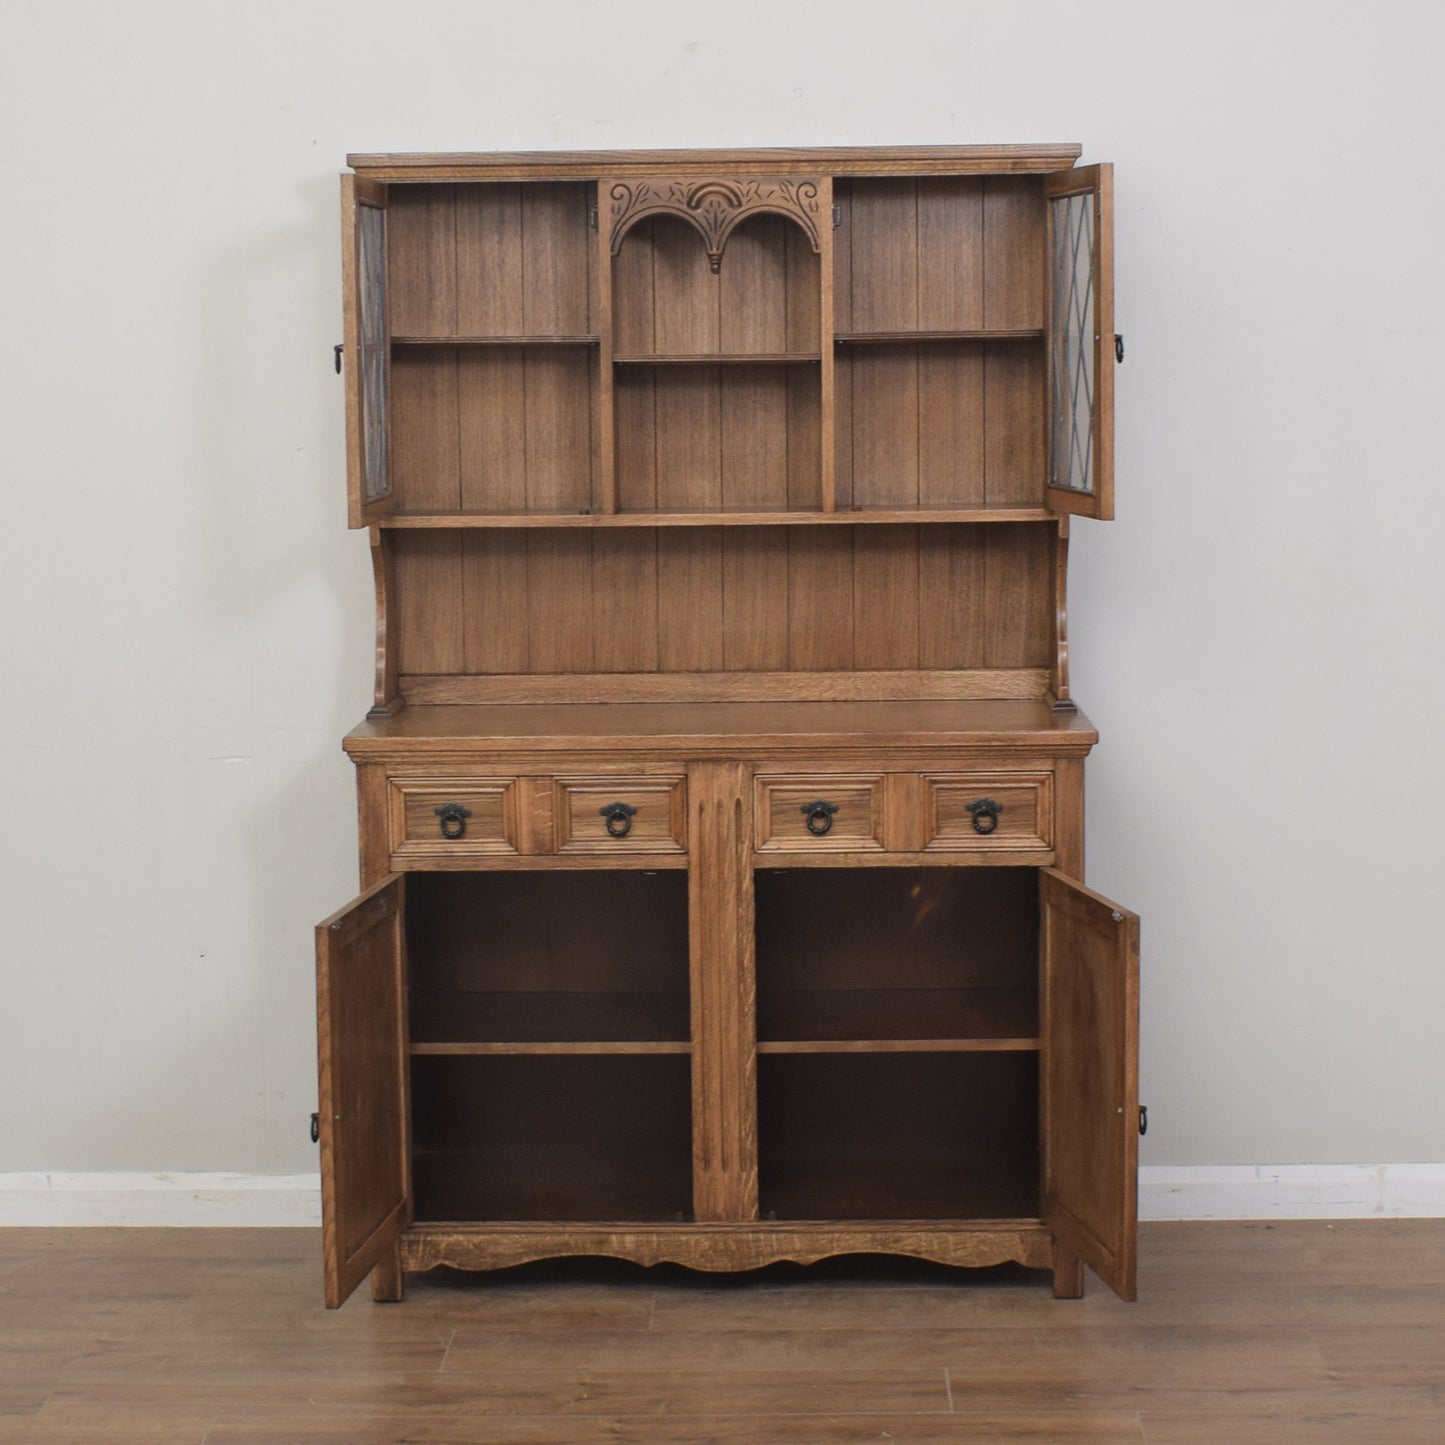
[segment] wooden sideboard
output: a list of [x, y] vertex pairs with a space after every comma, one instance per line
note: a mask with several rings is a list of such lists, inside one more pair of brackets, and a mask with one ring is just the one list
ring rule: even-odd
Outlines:
[[362, 895], [316, 931], [326, 1302], [338, 1306], [369, 1272], [376, 1299], [400, 1298], [404, 1274], [442, 1264], [484, 1270], [555, 1255], [603, 1255], [722, 1271], [861, 1251], [1052, 1270], [1056, 1295], [1081, 1294], [1084, 1261], [1125, 1298], [1136, 1289], [1138, 918], [1083, 887], [1083, 765], [1097, 735], [1069, 697], [1065, 584], [1071, 516], [1112, 516], [1112, 178], [1108, 166], [1076, 167], [1077, 146], [352, 156], [342, 206], [350, 523], [369, 530], [378, 601], [375, 706], [344, 743], [357, 767]]

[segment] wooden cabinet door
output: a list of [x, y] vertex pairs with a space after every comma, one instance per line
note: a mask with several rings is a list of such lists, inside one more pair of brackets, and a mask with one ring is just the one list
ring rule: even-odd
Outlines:
[[389, 469], [389, 450], [390, 330], [387, 294], [386, 229], [387, 186], [348, 174], [342, 179], [343, 290], [349, 526], [360, 528], [393, 510]]
[[397, 1240], [408, 1219], [408, 1055], [406, 1031], [404, 929], [404, 878], [390, 875], [316, 928], [319, 1089], [319, 1135], [323, 1210], [323, 1246], [326, 1305], [337, 1308]]
[[1107, 519], [1113, 518], [1113, 407], [1115, 351], [1113, 291], [1113, 167], [1105, 163], [1046, 176], [1048, 304], [1046, 308], [1049, 454], [1047, 500], [1052, 510]]
[[1040, 902], [1043, 1189], [1041, 1217], [1064, 1244], [1086, 1261], [1122, 1299], [1136, 1297], [1138, 1110], [1138, 918], [1051, 868], [1040, 870]]

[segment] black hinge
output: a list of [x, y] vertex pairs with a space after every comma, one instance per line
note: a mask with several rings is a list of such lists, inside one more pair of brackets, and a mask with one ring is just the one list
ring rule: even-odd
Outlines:
[[832, 205], [832, 222], [834, 230], [842, 227], [842, 207], [838, 204]]
[[1148, 1128], [1148, 1109], [1146, 1105], [1140, 1105], [1138, 1113], [1138, 1122], [1139, 1134], [1142, 1136], [1147, 1134]]
[[313, 1144], [319, 1143], [320, 1136], [319, 1117], [319, 1113], [312, 1113], [310, 1116], [310, 1139]]
[[1115, 333], [1114, 338], [1114, 344], [1116, 361], [1122, 363], [1125, 354], [1124, 337], [1120, 333]]
[[588, 211], [588, 224], [590, 228], [595, 231], [598, 229], [599, 221], [599, 214], [597, 206], [591, 206]]
[[339, 343], [334, 345], [333, 349], [334, 361], [334, 367], [336, 374], [340, 375], [342, 371], [342, 357], [344, 348], [343, 344]]

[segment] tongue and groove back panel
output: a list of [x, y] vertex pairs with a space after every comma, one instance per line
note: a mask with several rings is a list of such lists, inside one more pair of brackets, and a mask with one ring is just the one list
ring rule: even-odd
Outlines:
[[[403, 693], [415, 700], [504, 700], [505, 688], [435, 695], [423, 678], [540, 674], [652, 674], [651, 681], [635, 681], [639, 696], [706, 696], [710, 684], [721, 697], [810, 695], [802, 679], [793, 693], [782, 674], [837, 674], [825, 696], [1038, 696], [1054, 654], [1048, 591], [1053, 579], [1054, 531], [1034, 524], [938, 524], [929, 526], [729, 527], [587, 530], [484, 529], [392, 531], [397, 597], [396, 640]], [[779, 674], [771, 686], [753, 674]]]

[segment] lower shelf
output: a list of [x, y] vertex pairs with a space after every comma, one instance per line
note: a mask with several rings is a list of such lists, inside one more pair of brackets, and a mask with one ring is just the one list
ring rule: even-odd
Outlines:
[[759, 1199], [763, 1216], [783, 1220], [918, 1219], [972, 1221], [1035, 1216], [1039, 1210], [1038, 1055], [1024, 1052], [764, 1055], [758, 1059]]
[[682, 1055], [423, 1056], [412, 1060], [413, 1193], [416, 1220], [678, 1221], [692, 1217], [690, 1060]]

